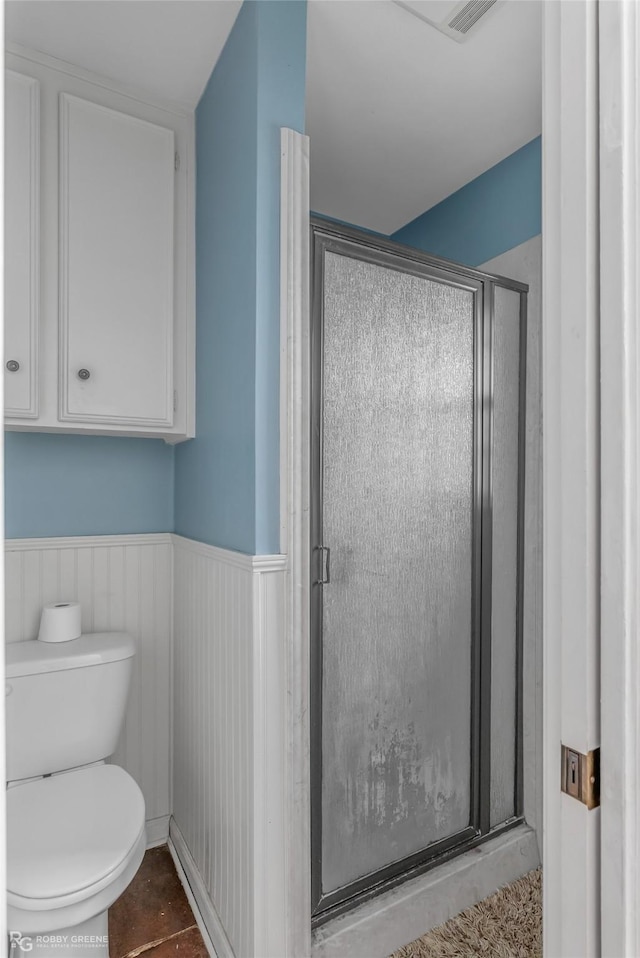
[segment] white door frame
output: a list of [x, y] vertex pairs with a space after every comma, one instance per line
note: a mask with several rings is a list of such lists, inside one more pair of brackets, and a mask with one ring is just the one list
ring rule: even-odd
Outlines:
[[[544, 610], [544, 958], [640, 955], [640, 927], [637, 915], [640, 799], [638, 760], [640, 711], [638, 641], [640, 587], [640, 440], [640, 340], [636, 332], [640, 304], [637, 285], [640, 227], [638, 186], [640, 170], [638, 87], [640, 76], [640, 19], [635, 2], [583, 0], [579, 3], [554, 1], [544, 4], [543, 234]], [[601, 807], [592, 811], [560, 792], [560, 743], [584, 752], [601, 746]]]
[[[1, 789], [0, 804], [0, 954], [7, 936], [6, 891], [6, 796], [5, 789]], [[2, 546], [0, 553], [0, 636], [3, 650], [5, 641], [4, 536], [4, 508], [0, 512], [0, 539]], [[4, 129], [4, 20], [0, 17], [0, 129]], [[0, 310], [0, 397], [0, 415], [4, 423], [4, 349], [4, 313]], [[6, 781], [5, 717], [5, 709], [0, 712], [0, 773], [2, 781]], [[4, 431], [0, 436], [0, 502], [4, 503]], [[0, 239], [0, 302], [4, 302], [4, 230]], [[3, 655], [0, 662], [0, 688], [5, 684], [5, 663]], [[0, 182], [4, 184], [4, 151], [0, 151]], [[4, 193], [0, 197], [0, 219], [4, 224]]]
[[596, 958], [600, 945], [599, 916], [599, 809], [592, 810], [560, 791], [560, 743], [584, 753], [599, 746], [599, 420], [598, 397], [599, 355], [598, 234], [597, 2], [544, 2], [543, 144], [543, 373], [543, 776], [544, 956], [550, 958]]
[[599, 4], [600, 280], [601, 506], [601, 734], [602, 759], [601, 836], [602, 845], [601, 880], [601, 953], [608, 958], [640, 955], [640, 922], [637, 909], [640, 898], [640, 768], [640, 659], [637, 640], [640, 623], [640, 348], [640, 291], [638, 286], [640, 245], [640, 12], [635, 2], [609, 2]]

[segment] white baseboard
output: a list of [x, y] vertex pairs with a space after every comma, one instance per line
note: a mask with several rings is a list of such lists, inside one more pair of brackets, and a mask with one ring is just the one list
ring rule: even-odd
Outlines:
[[311, 958], [384, 958], [469, 907], [538, 866], [539, 858], [535, 832], [526, 825], [521, 825], [416, 878], [402, 884], [318, 928], [313, 935]]
[[234, 952], [195, 862], [175, 821], [171, 818], [169, 825], [169, 836], [168, 845], [198, 925], [211, 958], [235, 958]]
[[147, 849], [167, 843], [169, 835], [169, 825], [170, 815], [164, 815], [157, 818], [146, 820]]

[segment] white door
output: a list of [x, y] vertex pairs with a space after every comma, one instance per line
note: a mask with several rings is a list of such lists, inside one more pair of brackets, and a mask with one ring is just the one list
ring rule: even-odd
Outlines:
[[171, 425], [173, 420], [173, 379], [174, 171], [174, 132], [168, 129], [64, 93], [60, 97], [61, 168], [60, 173], [60, 284], [61, 376], [60, 419], [70, 421], [141, 425]]
[[[543, 275], [544, 559], [544, 753], [544, 958], [640, 955], [638, 928], [638, 723], [638, 622], [640, 518], [639, 474], [640, 366], [636, 329], [639, 305], [636, 287], [639, 247], [638, 126], [639, 13], [634, 2], [607, 0], [567, 3], [545, 2]], [[561, 744], [583, 754], [601, 750], [600, 807], [591, 808], [561, 790]]]
[[4, 194], [5, 210], [4, 279], [5, 413], [18, 418], [35, 418], [38, 414], [38, 327], [39, 281], [38, 259], [39, 245], [39, 84], [37, 80], [12, 71], [5, 71], [5, 182]]
[[602, 956], [640, 956], [640, 671], [639, 627], [640, 623], [640, 351], [640, 290], [637, 283], [640, 275], [640, 123], [640, 11], [633, 0], [622, 2], [600, 2], [599, 20], [600, 176], [600, 263], [601, 501], [601, 741], [602, 749], [601, 816]]

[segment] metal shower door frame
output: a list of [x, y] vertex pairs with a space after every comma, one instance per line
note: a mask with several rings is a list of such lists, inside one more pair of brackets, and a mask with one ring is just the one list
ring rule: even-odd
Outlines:
[[[312, 921], [315, 926], [373, 895], [431, 867], [522, 821], [522, 633], [525, 373], [526, 363], [526, 285], [471, 269], [364, 232], [311, 217], [311, 666], [310, 713], [311, 751], [311, 867]], [[474, 396], [472, 562], [470, 777], [470, 823], [465, 829], [325, 895], [322, 890], [322, 681], [323, 677], [322, 596], [325, 580], [324, 557], [326, 549], [322, 536], [323, 494], [323, 454], [324, 256], [327, 251], [473, 292], [474, 298]], [[491, 757], [491, 611], [492, 511], [491, 452], [493, 417], [493, 336], [494, 290], [496, 285], [520, 293], [520, 385], [519, 396], [517, 625], [516, 644], [516, 750], [514, 800], [515, 818], [492, 829], [490, 823]]]

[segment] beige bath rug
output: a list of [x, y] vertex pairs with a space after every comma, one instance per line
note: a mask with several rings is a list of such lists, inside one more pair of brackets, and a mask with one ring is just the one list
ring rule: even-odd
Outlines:
[[541, 869], [533, 871], [413, 942], [396, 951], [391, 958], [473, 958], [478, 955], [487, 958], [542, 958], [542, 884]]

